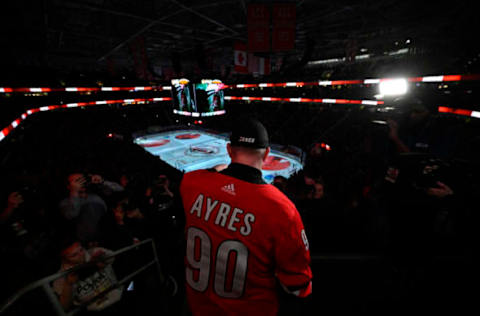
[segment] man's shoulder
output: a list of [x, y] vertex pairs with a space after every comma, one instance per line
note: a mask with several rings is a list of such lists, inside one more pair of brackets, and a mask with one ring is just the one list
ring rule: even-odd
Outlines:
[[211, 181], [210, 175], [217, 174], [219, 174], [217, 172], [213, 172], [206, 169], [201, 169], [199, 170], [191, 171], [184, 174], [181, 180], [180, 185], [180, 193], [185, 192], [185, 190], [189, 190], [186, 188], [192, 188], [200, 186], [203, 186], [210, 181]]
[[184, 174], [184, 178], [186, 176], [194, 176], [207, 173], [211, 173], [212, 171], [209, 169], [200, 169], [192, 171], [191, 171]]
[[291, 215], [297, 212], [296, 208], [293, 202], [283, 193], [279, 189], [272, 185], [262, 185], [263, 191], [261, 194], [262, 196], [267, 202], [275, 207], [275, 209], [280, 210], [286, 214]]
[[264, 185], [263, 188], [265, 188], [265, 195], [269, 197], [274, 200], [282, 202], [286, 202], [287, 201], [291, 203], [290, 199], [281, 191], [276, 187], [274, 185], [268, 184], [270, 185]]
[[182, 178], [182, 182], [187, 181], [198, 178], [203, 178], [207, 176], [208, 175], [217, 174], [219, 173], [214, 170], [210, 169], [198, 169], [200, 170], [191, 171], [184, 174]]

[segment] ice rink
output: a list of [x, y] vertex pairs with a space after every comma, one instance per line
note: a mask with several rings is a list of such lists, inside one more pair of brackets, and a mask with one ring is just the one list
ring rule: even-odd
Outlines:
[[[150, 153], [158, 157], [173, 167], [184, 172], [188, 172], [200, 169], [207, 169], [222, 164], [229, 164], [230, 160], [226, 148], [226, 144], [229, 140], [224, 136], [214, 134], [199, 130], [176, 130], [138, 137], [133, 141], [142, 147]], [[267, 183], [271, 183], [274, 177], [278, 175], [288, 178], [295, 173], [303, 168], [300, 158], [284, 153], [272, 150], [262, 168], [263, 177]]]

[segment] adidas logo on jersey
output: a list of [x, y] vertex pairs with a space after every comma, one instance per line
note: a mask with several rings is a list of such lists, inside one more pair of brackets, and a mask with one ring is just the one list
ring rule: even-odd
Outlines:
[[227, 185], [223, 187], [222, 186], [222, 191], [226, 192], [232, 195], [236, 195], [234, 184], [233, 183], [228, 185]]

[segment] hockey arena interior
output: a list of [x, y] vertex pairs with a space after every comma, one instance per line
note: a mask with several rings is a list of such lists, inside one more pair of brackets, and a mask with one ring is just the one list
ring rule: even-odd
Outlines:
[[[478, 233], [478, 202], [480, 171], [480, 46], [474, 35], [480, 24], [473, 2], [366, 1], [174, 0], [49, 0], [35, 1], [17, 0], [2, 4], [3, 41], [0, 74], [0, 245], [1, 262], [0, 315], [202, 315], [188, 302], [185, 269], [192, 259], [185, 255], [185, 212], [179, 187], [185, 174], [204, 169], [220, 173], [233, 162], [229, 153], [231, 127], [253, 118], [261, 122], [268, 132], [270, 150], [260, 170], [263, 185], [274, 186], [293, 203], [303, 223], [302, 237], [310, 256], [311, 294], [305, 297], [294, 296], [279, 281], [274, 288], [279, 301], [278, 315], [315, 315], [379, 313], [391, 315], [410, 313], [465, 313], [475, 309], [475, 237]], [[226, 270], [225, 292], [235, 286], [238, 271]], [[72, 203], [72, 194], [80, 194], [81, 204]], [[193, 256], [193, 267], [203, 258], [196, 252]], [[234, 194], [233, 184], [223, 189]], [[248, 197], [254, 200], [257, 193], [254, 189]], [[64, 296], [72, 287], [76, 294]], [[235, 298], [223, 299], [236, 305]]]

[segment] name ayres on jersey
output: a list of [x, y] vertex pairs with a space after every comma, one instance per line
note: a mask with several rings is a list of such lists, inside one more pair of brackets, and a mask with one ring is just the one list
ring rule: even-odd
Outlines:
[[[213, 221], [214, 224], [234, 232], [239, 231], [244, 236], [250, 235], [252, 231], [252, 226], [251, 224], [255, 222], [255, 216], [251, 213], [246, 212], [241, 209], [218, 200], [214, 200], [209, 197], [205, 198], [203, 194], [199, 194], [192, 206], [189, 213], [198, 217], [206, 221]], [[213, 217], [212, 214], [216, 214]]]

